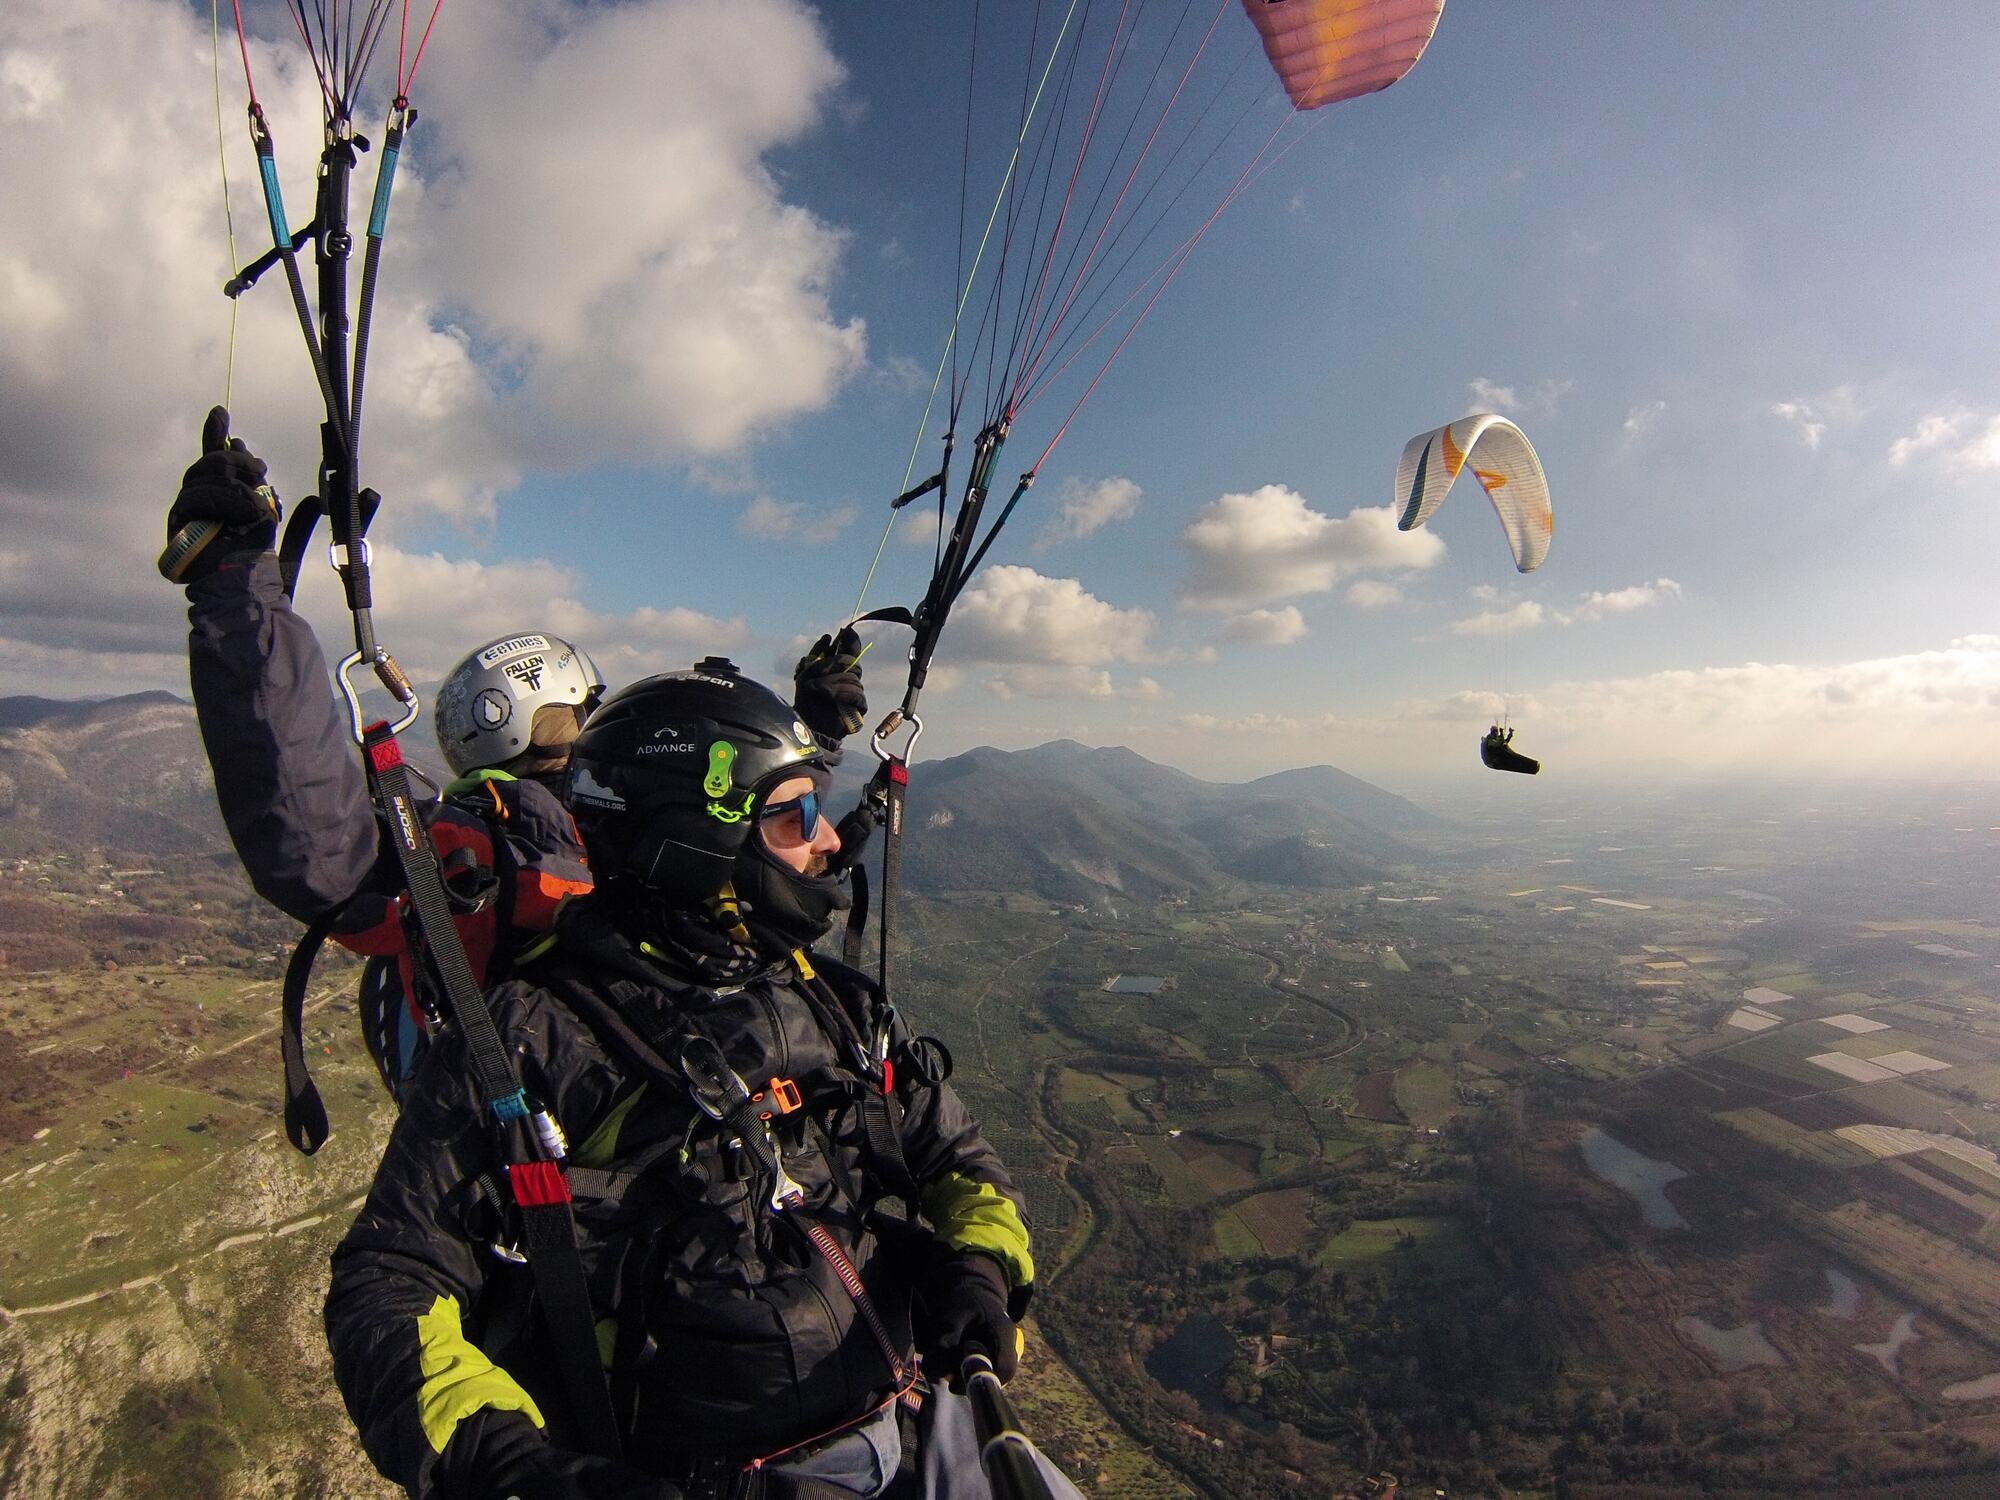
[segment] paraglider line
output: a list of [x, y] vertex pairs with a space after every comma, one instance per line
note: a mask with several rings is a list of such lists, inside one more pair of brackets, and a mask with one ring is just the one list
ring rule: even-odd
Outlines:
[[[212, 71], [219, 168], [222, 191], [230, 277], [234, 276], [239, 263], [233, 227], [233, 212], [227, 168], [225, 131], [220, 74], [219, 0], [211, 0], [212, 48]], [[228, 407], [232, 401], [234, 347], [236, 342], [238, 307], [236, 298], [229, 298], [229, 325], [225, 354], [225, 379], [222, 405]]]
[[[967, 275], [917, 430], [899, 489], [907, 489], [922, 447], [923, 437], [947, 363], [951, 359], [963, 314], [994, 224], [1005, 201], [1029, 126], [1050, 72], [1079, 0], [1071, 0], [1063, 22], [1011, 154]], [[896, 518], [892, 511], [860, 588], [851, 618], [859, 618], [873, 576], [878, 567]]]
[[1174, 89], [1119, 191], [1110, 211], [1103, 219], [1078, 276], [1072, 281], [1045, 334], [1021, 373], [1020, 384], [1024, 386], [1032, 381], [1034, 370], [1046, 353], [1048, 344], [1071, 306], [1123, 202], [1160, 133], [1177, 104], [1195, 67], [1199, 64], [1230, 0], [1223, 0], [1214, 15], [1206, 32], [1183, 69]]

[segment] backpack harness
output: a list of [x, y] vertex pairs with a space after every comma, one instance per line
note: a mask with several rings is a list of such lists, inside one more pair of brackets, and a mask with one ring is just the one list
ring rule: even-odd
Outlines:
[[[753, 1090], [693, 1019], [701, 998], [715, 995], [625, 963], [617, 967], [676, 1000], [661, 1020], [650, 1023], [625, 1012], [585, 983], [570, 977], [544, 976], [542, 983], [635, 1078], [685, 1093], [695, 1110], [685, 1135], [647, 1147], [627, 1160], [602, 1169], [564, 1164], [559, 1172], [574, 1199], [619, 1206], [645, 1193], [648, 1171], [676, 1152], [684, 1159], [704, 1127], [740, 1161], [755, 1183], [755, 1201], [809, 1244], [844, 1289], [883, 1360], [892, 1389], [889, 1397], [858, 1417], [781, 1449], [745, 1460], [694, 1460], [685, 1479], [720, 1496], [755, 1493], [764, 1467], [865, 1423], [899, 1401], [913, 1410], [921, 1402], [920, 1374], [892, 1336], [853, 1262], [828, 1228], [804, 1214], [804, 1191], [787, 1170], [774, 1122], [788, 1117], [819, 1118], [856, 1105], [866, 1133], [866, 1168], [884, 1197], [899, 1198], [913, 1214], [919, 1191], [900, 1146], [903, 1107], [897, 1081], [935, 1087], [952, 1073], [950, 1051], [935, 1037], [896, 1037], [896, 1011], [886, 1003], [878, 1007], [865, 1033], [801, 951], [793, 959], [800, 993], [819, 1028], [847, 1062], [795, 1079], [775, 1077]], [[609, 1410], [628, 1413], [635, 1394], [626, 1376], [644, 1332], [621, 1319], [607, 1374], [578, 1261], [575, 1298], [558, 1306], [543, 1293], [544, 1324], [554, 1349], [573, 1351], [561, 1373], [579, 1407], [607, 1393]], [[522, 1239], [510, 1244], [497, 1234], [490, 1247], [502, 1260], [535, 1262], [524, 1219]], [[504, 1207], [497, 1183], [482, 1177], [477, 1189], [491, 1207]], [[868, 1214], [885, 1233], [907, 1232], [907, 1219]], [[589, 1360], [592, 1378], [579, 1384], [569, 1366]], [[870, 1201], [850, 1183], [842, 1189], [859, 1208]]]

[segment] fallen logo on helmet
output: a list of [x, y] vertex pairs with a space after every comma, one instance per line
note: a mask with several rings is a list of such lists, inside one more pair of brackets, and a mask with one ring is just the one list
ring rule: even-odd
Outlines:
[[569, 799], [572, 804], [579, 804], [612, 810], [623, 810], [627, 805], [623, 797], [598, 782], [588, 765], [580, 768], [571, 786]]
[[483, 667], [491, 667], [505, 657], [524, 651], [549, 651], [552, 645], [545, 636], [537, 634], [511, 638], [497, 642], [478, 653], [477, 661]]
[[505, 674], [511, 679], [522, 684], [530, 691], [539, 691], [546, 660], [543, 655], [536, 655], [521, 660], [510, 662], [504, 668]]

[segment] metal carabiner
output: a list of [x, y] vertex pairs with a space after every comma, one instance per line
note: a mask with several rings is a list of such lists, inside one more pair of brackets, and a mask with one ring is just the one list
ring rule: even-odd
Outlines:
[[390, 726], [391, 734], [399, 734], [416, 720], [421, 710], [420, 698], [410, 681], [386, 650], [378, 647], [371, 659], [357, 649], [338, 664], [336, 678], [348, 706], [351, 734], [357, 744], [364, 743], [367, 726], [367, 715], [361, 703], [359, 692], [348, 677], [352, 669], [364, 665], [371, 667], [378, 681], [403, 708], [402, 714]]
[[[923, 720], [913, 712], [907, 713], [900, 709], [891, 711], [874, 732], [869, 746], [880, 761], [887, 763], [893, 759], [899, 759], [907, 764], [923, 731]], [[886, 747], [888, 739], [907, 723], [912, 730], [900, 756], [894, 756]]]

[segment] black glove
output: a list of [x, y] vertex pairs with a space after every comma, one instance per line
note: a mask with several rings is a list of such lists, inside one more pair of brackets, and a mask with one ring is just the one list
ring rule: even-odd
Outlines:
[[840, 875], [860, 861], [870, 837], [880, 821], [880, 813], [866, 794], [853, 810], [838, 820], [835, 826], [841, 847], [828, 860], [828, 874]]
[[861, 729], [867, 718], [867, 704], [858, 663], [864, 647], [852, 626], [844, 626], [836, 635], [822, 635], [800, 660], [794, 670], [796, 713], [817, 738], [837, 742]]
[[439, 1491], [448, 1500], [607, 1500], [686, 1500], [678, 1486], [620, 1463], [553, 1447], [526, 1415], [487, 1408], [460, 1422], [439, 1459], [436, 1473]]
[[948, 1373], [953, 1390], [961, 1389], [959, 1370], [964, 1359], [973, 1352], [986, 1353], [1003, 1384], [1012, 1378], [1018, 1369], [1019, 1345], [1015, 1322], [1009, 1315], [1009, 1287], [1001, 1264], [981, 1252], [945, 1253], [920, 1279], [918, 1294], [924, 1308], [919, 1323], [920, 1348], [932, 1379]]
[[[188, 468], [167, 520], [169, 545], [160, 562], [161, 571], [173, 581], [188, 584], [210, 573], [231, 553], [270, 551], [275, 543], [281, 508], [277, 495], [267, 481], [267, 467], [240, 438], [229, 438], [229, 411], [218, 405], [207, 414], [202, 433], [203, 456]], [[198, 542], [185, 534], [186, 528], [199, 522], [215, 529]]]

